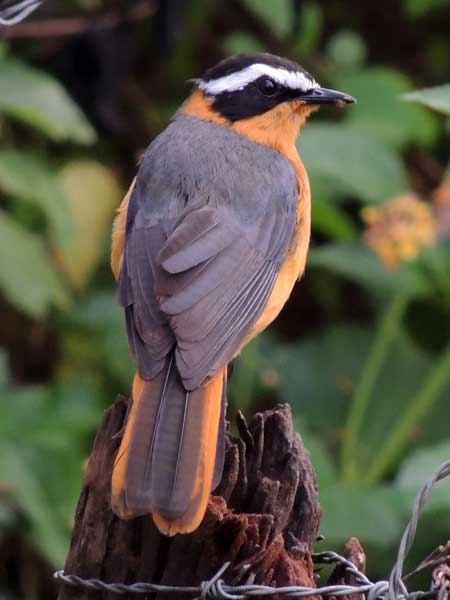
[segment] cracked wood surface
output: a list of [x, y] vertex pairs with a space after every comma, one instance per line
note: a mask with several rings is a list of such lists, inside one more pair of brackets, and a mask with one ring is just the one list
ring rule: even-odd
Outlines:
[[[290, 406], [280, 405], [272, 410], [256, 414], [248, 425], [240, 413], [237, 419], [239, 437], [227, 436], [225, 465], [221, 483], [211, 497], [206, 515], [200, 527], [192, 534], [166, 538], [159, 533], [149, 516], [124, 521], [117, 518], [110, 509], [110, 487], [112, 468], [119, 441], [112, 436], [121, 428], [126, 411], [127, 400], [120, 396], [106, 412], [94, 444], [76, 512], [71, 544], [65, 567], [66, 573], [86, 578], [99, 578], [108, 582], [134, 583], [138, 581], [179, 585], [196, 585], [209, 578], [228, 560], [233, 564], [223, 577], [225, 581], [239, 583], [239, 574], [244, 564], [250, 564], [255, 583], [277, 586], [292, 584], [312, 586], [315, 582], [311, 553], [317, 535], [321, 513], [314, 470], [299, 435], [293, 431]], [[61, 586], [58, 600], [114, 600], [118, 595], [87, 591]], [[168, 594], [156, 594], [158, 600], [168, 598]]]

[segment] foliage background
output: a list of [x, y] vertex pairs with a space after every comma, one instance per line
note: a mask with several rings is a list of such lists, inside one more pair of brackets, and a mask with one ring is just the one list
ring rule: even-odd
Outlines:
[[[358, 96], [359, 104], [344, 112], [323, 108], [300, 137], [299, 148], [311, 175], [313, 195], [313, 242], [307, 272], [278, 321], [239, 358], [232, 381], [230, 416], [240, 407], [246, 414], [288, 400], [317, 469], [324, 512], [322, 529], [326, 539], [317, 549], [340, 549], [349, 536], [359, 536], [368, 553], [370, 576], [386, 577], [415, 491], [441, 461], [449, 458], [450, 302], [450, 180], [446, 174], [450, 152], [450, 6], [443, 0], [381, 0], [375, 3], [307, 0], [152, 1], [74, 0], [63, 3], [49, 1], [25, 22], [0, 33], [0, 387], [0, 600], [54, 598], [50, 572], [63, 564], [83, 469], [101, 414], [118, 392], [128, 393], [133, 370], [108, 262], [111, 220], [146, 145], [163, 127], [189, 90], [185, 83], [229, 52], [266, 50], [295, 58], [324, 84]], [[424, 517], [414, 552], [416, 561], [449, 537], [450, 485], [440, 484]], [[443, 85], [425, 93], [416, 90]]]

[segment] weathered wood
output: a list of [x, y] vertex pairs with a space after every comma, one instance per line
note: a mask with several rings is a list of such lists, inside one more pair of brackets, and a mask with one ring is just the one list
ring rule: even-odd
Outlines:
[[[126, 400], [120, 396], [106, 414], [96, 438], [76, 512], [71, 545], [65, 568], [66, 573], [88, 578], [100, 578], [105, 581], [130, 583], [141, 581], [179, 585], [196, 585], [209, 578], [228, 560], [233, 564], [224, 576], [225, 581], [235, 580], [244, 564], [250, 564], [255, 582], [278, 586], [287, 584], [314, 585], [314, 578], [311, 551], [317, 534], [321, 513], [318, 501], [316, 478], [308, 455], [299, 436], [293, 430], [290, 407], [286, 405], [255, 415], [248, 426], [242, 416], [238, 417], [239, 438], [228, 437], [224, 473], [220, 485], [211, 498], [204, 520], [199, 528], [191, 535], [180, 535], [170, 539], [161, 535], [154, 525], [150, 516], [124, 521], [117, 518], [110, 509], [110, 485], [113, 462], [119, 443], [113, 436], [121, 428], [126, 410]], [[97, 600], [101, 598], [112, 600], [118, 596], [61, 587], [59, 600]], [[165, 598], [164, 594], [158, 594], [158, 600]]]
[[[356, 537], [352, 537], [346, 542], [344, 550], [344, 557], [354, 564], [361, 573], [365, 573], [366, 567], [366, 556], [362, 545]], [[326, 585], [346, 585], [357, 586], [358, 582], [353, 574], [345, 570], [345, 569], [342, 565], [338, 565], [334, 570], [329, 579]], [[343, 596], [341, 600], [364, 600], [364, 594], [359, 594], [355, 593], [347, 596]]]

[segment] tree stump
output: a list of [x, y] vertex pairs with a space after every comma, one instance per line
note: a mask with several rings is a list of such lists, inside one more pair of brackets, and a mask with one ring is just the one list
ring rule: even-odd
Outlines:
[[[149, 582], [183, 586], [195, 586], [208, 579], [228, 560], [232, 564], [222, 578], [227, 582], [243, 583], [251, 572], [255, 582], [272, 586], [293, 585], [315, 585], [311, 552], [317, 535], [321, 513], [318, 501], [316, 478], [308, 455], [298, 434], [293, 431], [290, 407], [282, 404], [270, 411], [256, 414], [248, 426], [242, 415], [238, 415], [239, 438], [227, 436], [225, 465], [222, 481], [211, 497], [205, 517], [200, 527], [191, 534], [168, 538], [160, 534], [149, 515], [125, 522], [115, 516], [110, 507], [110, 485], [113, 464], [119, 441], [114, 435], [121, 428], [126, 412], [126, 398], [119, 397], [106, 413], [96, 438], [76, 512], [71, 545], [64, 572], [86, 578], [99, 578], [107, 582]], [[58, 600], [113, 600], [119, 596], [62, 586]], [[242, 575], [242, 565], [251, 565], [246, 575]], [[156, 597], [160, 600], [169, 596], [159, 593]]]

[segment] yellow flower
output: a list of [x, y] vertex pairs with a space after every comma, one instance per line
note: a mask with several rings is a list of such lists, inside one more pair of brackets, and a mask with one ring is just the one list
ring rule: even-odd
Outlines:
[[436, 240], [438, 227], [431, 205], [421, 201], [414, 193], [406, 193], [393, 199], [381, 206], [371, 206], [363, 209], [361, 215], [367, 226], [365, 231], [364, 237], [368, 244], [378, 255], [386, 267], [392, 269], [396, 268], [401, 262], [415, 260], [423, 246], [431, 246]]
[[438, 224], [438, 232], [440, 237], [444, 239], [450, 237], [450, 176], [443, 180], [443, 181], [439, 187], [434, 192], [432, 198], [436, 217]]

